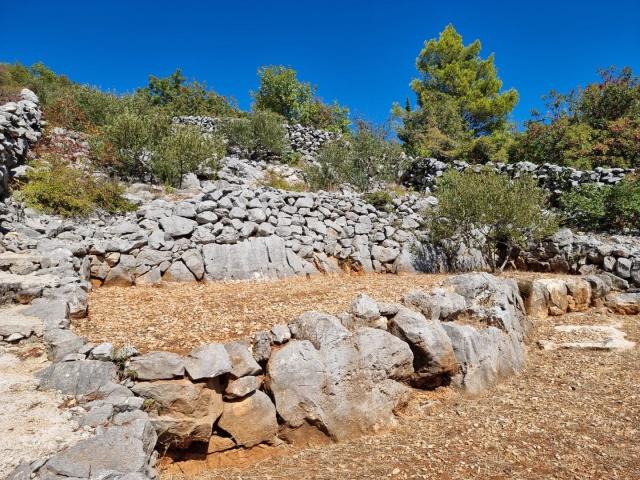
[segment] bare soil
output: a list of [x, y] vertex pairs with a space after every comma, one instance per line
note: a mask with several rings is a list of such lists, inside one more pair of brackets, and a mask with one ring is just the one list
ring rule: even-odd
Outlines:
[[287, 323], [304, 312], [312, 310], [335, 314], [345, 311], [358, 293], [366, 293], [376, 300], [382, 302], [399, 301], [402, 296], [414, 288], [429, 289], [445, 279], [445, 275], [352, 275], [333, 276], [318, 275], [307, 278], [297, 278], [256, 282], [189, 283], [163, 284], [159, 287], [147, 286], [96, 288], [91, 294], [89, 300], [90, 310], [87, 318], [74, 322], [73, 329], [93, 342], [109, 341], [117, 345], [130, 343], [142, 351], [161, 350], [186, 353], [195, 347], [210, 342], [222, 342], [250, 335], [279, 323]]
[[640, 342], [640, 318], [636, 316], [621, 317], [605, 313], [588, 312], [554, 317], [537, 322], [530, 348], [528, 365], [520, 375], [506, 379], [496, 387], [475, 398], [466, 398], [448, 387], [431, 392], [416, 392], [413, 400], [401, 415], [400, 425], [395, 431], [342, 444], [303, 449], [288, 446], [285, 454], [280, 446], [269, 459], [262, 448], [253, 459], [249, 452], [234, 457], [235, 463], [216, 458], [167, 464], [162, 474], [163, 480], [272, 479], [364, 479], [383, 478], [406, 479], [635, 479], [640, 478], [640, 384], [637, 373], [640, 357], [639, 348], [621, 352], [578, 350], [545, 351], [536, 347], [536, 340], [549, 338], [555, 324], [602, 324], [619, 323], [630, 341]]

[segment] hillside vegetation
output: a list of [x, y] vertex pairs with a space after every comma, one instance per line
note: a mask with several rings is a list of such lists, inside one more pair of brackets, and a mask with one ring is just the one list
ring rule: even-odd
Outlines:
[[[351, 118], [347, 107], [323, 101], [312, 84], [298, 79], [296, 71], [284, 66], [266, 66], [258, 69], [259, 87], [252, 95], [254, 100], [252, 111], [240, 111], [234, 100], [220, 95], [203, 83], [187, 79], [179, 69], [165, 78], [150, 76], [147, 85], [129, 93], [117, 94], [77, 83], [40, 63], [28, 67], [20, 64], [0, 64], [0, 100], [13, 100], [23, 86], [38, 94], [48, 126], [81, 132], [90, 144], [89, 173], [101, 172], [117, 180], [152, 182], [180, 188], [185, 172], [214, 179], [221, 159], [230, 152], [300, 167], [306, 180], [305, 188], [331, 190], [347, 183], [360, 192], [374, 192], [377, 200], [392, 197], [399, 177], [415, 157], [431, 157], [446, 161], [457, 159], [472, 163], [529, 161], [538, 164], [551, 163], [578, 168], [613, 167], [639, 168], [640, 164], [640, 79], [628, 68], [602, 70], [600, 81], [564, 94], [553, 91], [547, 96], [547, 112], [535, 112], [519, 133], [509, 117], [519, 98], [515, 88], [505, 90], [498, 74], [495, 56], [482, 57], [480, 40], [467, 44], [451, 24], [437, 38], [426, 41], [415, 62], [419, 76], [410, 83], [416, 99], [392, 106], [396, 138], [390, 129]], [[611, 187], [585, 187], [564, 194], [554, 205], [563, 221], [575, 227], [594, 230], [636, 230], [640, 219], [639, 181], [631, 179]], [[28, 204], [65, 214], [84, 213], [103, 190], [114, 192], [108, 206], [118, 211], [127, 205], [118, 199], [119, 189], [101, 185], [102, 180], [81, 183], [79, 189], [90, 189], [82, 206], [67, 204], [59, 189], [44, 181], [56, 160], [48, 151], [50, 161], [39, 159], [30, 178], [38, 181], [22, 191]], [[332, 140], [325, 143], [311, 163], [303, 161], [287, 140], [286, 122], [333, 132]], [[215, 130], [204, 133], [197, 126], [177, 124], [172, 120], [178, 116], [204, 116], [218, 118]], [[519, 202], [535, 211], [550, 208], [545, 196], [537, 193]], [[491, 188], [472, 173], [463, 174], [480, 189]], [[444, 181], [435, 194], [446, 198], [450, 184]], [[57, 168], [57, 175], [68, 175], [67, 183], [73, 183], [73, 171]], [[269, 183], [277, 187], [287, 184], [273, 174]]]

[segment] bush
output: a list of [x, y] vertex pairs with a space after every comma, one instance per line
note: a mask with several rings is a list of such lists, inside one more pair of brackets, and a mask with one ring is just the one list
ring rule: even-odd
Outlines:
[[281, 156], [285, 153], [286, 143], [286, 130], [283, 124], [284, 120], [280, 115], [265, 111], [259, 111], [250, 116], [250, 120], [254, 141], [253, 149], [266, 152], [277, 156]]
[[503, 269], [505, 264], [497, 265], [498, 257], [503, 253], [506, 263], [515, 247], [525, 247], [528, 239], [538, 240], [553, 233], [557, 227], [556, 217], [547, 211], [547, 195], [531, 177], [523, 177], [513, 180], [489, 170], [459, 172], [449, 169], [438, 182], [436, 193], [439, 202], [438, 206], [426, 213], [433, 241], [445, 244], [461, 240], [467, 247], [480, 249], [492, 271]]
[[331, 190], [343, 183], [348, 183], [363, 191], [367, 191], [375, 181], [384, 182], [395, 181], [404, 166], [404, 158], [401, 147], [396, 143], [387, 141], [385, 129], [374, 127], [363, 122], [359, 122], [355, 133], [349, 137], [345, 136], [341, 139], [328, 142], [322, 147], [318, 155], [317, 164], [308, 168], [306, 172], [307, 181], [313, 189]]
[[228, 119], [223, 123], [221, 128], [223, 135], [227, 138], [229, 146], [239, 147], [247, 152], [251, 152], [261, 155], [273, 155], [283, 158], [287, 152], [286, 131], [284, 124], [284, 119], [279, 115], [269, 111], [257, 111], [246, 118]]
[[615, 186], [600, 186], [592, 184], [588, 184], [562, 194], [559, 200], [560, 210], [567, 224], [574, 227], [586, 230], [594, 231], [635, 232], [640, 231], [640, 180], [623, 180]]
[[362, 198], [368, 203], [377, 208], [375, 209], [386, 211], [390, 210], [393, 204], [393, 196], [390, 192], [384, 191], [377, 191], [375, 192], [365, 193]]
[[182, 187], [182, 178], [185, 173], [194, 172], [204, 169], [217, 170], [218, 162], [224, 154], [224, 145], [220, 137], [212, 135], [203, 135], [197, 127], [191, 126], [177, 126], [171, 134], [163, 138], [152, 155], [151, 168], [156, 178], [165, 184], [177, 187]]
[[512, 157], [514, 161], [523, 160], [539, 163], [549, 162], [584, 169], [589, 169], [600, 166], [611, 167], [640, 167], [640, 78], [633, 75], [631, 68], [625, 68], [618, 72], [614, 69], [600, 71], [601, 81], [562, 95], [553, 90], [546, 98], [548, 111], [545, 116], [536, 113], [533, 119], [526, 123], [526, 131], [519, 136], [517, 147], [513, 149]]
[[120, 174], [133, 178], [142, 178], [149, 173], [148, 159], [158, 146], [169, 133], [171, 128], [171, 121], [169, 117], [157, 114], [145, 115], [139, 115], [128, 110], [111, 118], [107, 124], [102, 128], [94, 146], [102, 164], [114, 169]]
[[282, 66], [267, 66], [259, 69], [258, 74], [260, 81], [260, 86], [257, 92], [253, 93], [255, 101], [254, 107], [256, 111], [269, 111], [281, 115], [287, 122], [296, 123], [322, 129], [339, 132], [347, 132], [350, 126], [349, 115], [349, 110], [335, 102], [331, 105], [326, 104], [316, 97], [316, 89], [310, 83], [298, 81], [296, 70]]
[[123, 197], [124, 189], [117, 183], [107, 179], [95, 177], [92, 173], [73, 168], [63, 161], [50, 157], [37, 162], [29, 171], [27, 177], [27, 182], [18, 193], [29, 207], [51, 214], [57, 214], [65, 217], [86, 216], [99, 209], [112, 213], [132, 210], [136, 208]]

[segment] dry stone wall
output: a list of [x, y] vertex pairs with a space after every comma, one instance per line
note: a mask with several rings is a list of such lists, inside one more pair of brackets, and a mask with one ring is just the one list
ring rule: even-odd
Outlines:
[[312, 311], [251, 337], [222, 344], [205, 344], [182, 356], [168, 352], [141, 353], [131, 344], [117, 349], [108, 343], [90, 344], [70, 330], [70, 320], [87, 314], [87, 292], [91, 289], [86, 270], [74, 268], [74, 252], [60, 248], [50, 257], [8, 252], [0, 254], [0, 289], [6, 294], [0, 310], [0, 341], [10, 343], [40, 339], [48, 346], [51, 365], [38, 374], [41, 389], [54, 389], [74, 398], [73, 412], [79, 424], [90, 429], [92, 436], [47, 458], [35, 459], [20, 464], [8, 478], [61, 480], [69, 478], [153, 479], [158, 450], [189, 448], [198, 443], [208, 454], [280, 441], [343, 441], [393, 427], [397, 422], [396, 411], [408, 402], [413, 388], [429, 388], [449, 384], [475, 395], [525, 367], [526, 345], [532, 318], [584, 310], [593, 305], [604, 305], [621, 314], [640, 313], [640, 292], [619, 285], [607, 274], [521, 281], [501, 279], [482, 272], [453, 276], [431, 291], [411, 291], [397, 304], [382, 304], [360, 293], [345, 313], [335, 316]]
[[[618, 168], [606, 168], [598, 167], [590, 171], [584, 171], [552, 164], [546, 164], [539, 165], [528, 162], [500, 163], [489, 162], [486, 165], [498, 173], [504, 174], [514, 178], [527, 174], [532, 175], [542, 187], [555, 194], [570, 190], [580, 185], [590, 183], [605, 185], [613, 185], [623, 180], [625, 176], [633, 172], [634, 170]], [[432, 158], [418, 158], [413, 161], [409, 169], [403, 174], [401, 181], [405, 186], [412, 187], [419, 191], [430, 191], [439, 177], [447, 170], [454, 169], [461, 172], [470, 169], [477, 169], [482, 167], [462, 161], [443, 162]]]
[[8, 183], [10, 178], [25, 161], [29, 148], [39, 140], [42, 134], [42, 113], [40, 109], [38, 97], [28, 89], [23, 89], [20, 94], [20, 100], [16, 102], [10, 102], [0, 106], [0, 199], [8, 193]]

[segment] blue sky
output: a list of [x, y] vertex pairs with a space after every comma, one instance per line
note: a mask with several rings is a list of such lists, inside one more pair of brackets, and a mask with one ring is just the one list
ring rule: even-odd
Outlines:
[[388, 118], [391, 104], [410, 96], [409, 82], [416, 74], [414, 61], [425, 40], [436, 36], [451, 21], [467, 42], [480, 38], [484, 56], [495, 52], [497, 67], [506, 87], [516, 87], [521, 97], [513, 117], [518, 123], [528, 118], [531, 108], [541, 108], [540, 96], [554, 88], [561, 91], [596, 80], [598, 67], [630, 65], [640, 75], [640, 4], [637, 0], [589, 1], [482, 1], [323, 1], [319, 0], [277, 1], [106, 1], [2, 0], [3, 25], [0, 31], [0, 61], [42, 62], [75, 80], [111, 90], [128, 91], [145, 84], [149, 74], [166, 75], [179, 66], [187, 77], [206, 81], [207, 85], [223, 95], [233, 96], [244, 109], [251, 105], [250, 91], [257, 87], [256, 68], [268, 64], [283, 64], [297, 69], [300, 78], [318, 86], [320, 96], [349, 106], [355, 115], [380, 123]]

